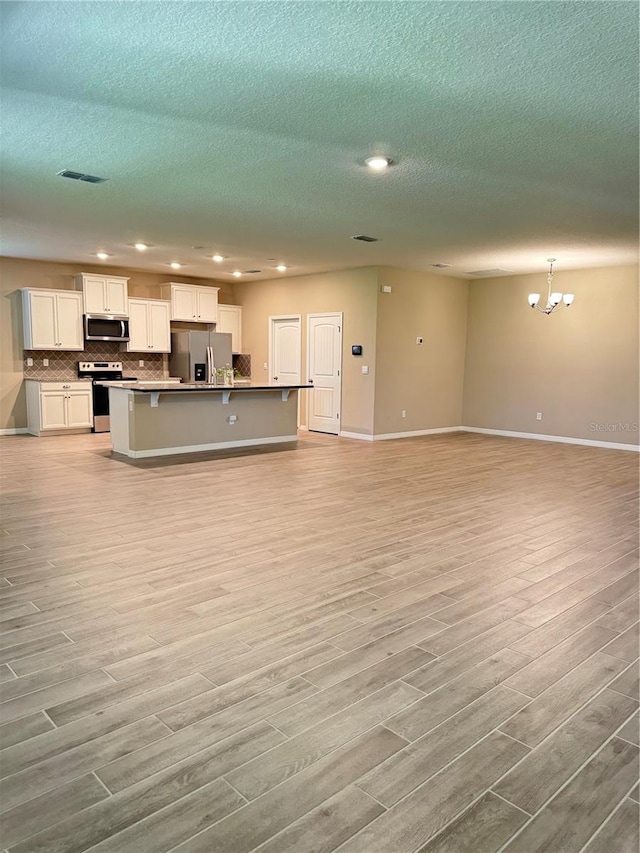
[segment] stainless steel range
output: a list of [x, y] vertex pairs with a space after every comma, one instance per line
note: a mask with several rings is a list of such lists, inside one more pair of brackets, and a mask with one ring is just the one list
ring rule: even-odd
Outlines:
[[78, 362], [78, 378], [92, 378], [93, 418], [93, 432], [106, 432], [110, 431], [109, 414], [109, 397], [108, 388], [95, 383], [100, 381], [111, 380], [117, 381], [125, 379], [129, 381], [136, 381], [137, 377], [122, 377], [122, 362]]

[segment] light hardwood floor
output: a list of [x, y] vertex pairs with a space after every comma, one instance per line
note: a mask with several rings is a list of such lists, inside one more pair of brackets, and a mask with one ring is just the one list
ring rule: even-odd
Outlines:
[[636, 853], [638, 845], [638, 645], [637, 454], [460, 433], [372, 444], [304, 433], [296, 450], [131, 463], [110, 457], [108, 436], [1, 438], [3, 482], [0, 674], [2, 843], [12, 853], [164, 853], [331, 853], [543, 853]]

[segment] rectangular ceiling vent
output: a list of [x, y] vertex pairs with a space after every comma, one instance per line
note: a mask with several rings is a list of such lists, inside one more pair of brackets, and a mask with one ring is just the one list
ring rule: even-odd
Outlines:
[[355, 240], [364, 242], [369, 243], [377, 242], [378, 238], [373, 237], [365, 235], [356, 235], [351, 238]]
[[248, 270], [244, 270], [244, 274], [256, 274], [261, 272], [261, 270], [259, 269], [246, 269]]
[[513, 274], [513, 271], [508, 270], [499, 268], [494, 269], [480, 270], [467, 272], [466, 274], [475, 276], [480, 277], [498, 277], [507, 274]]
[[110, 179], [78, 172], [66, 169], [62, 169], [57, 175], [74, 180], [75, 180], [97, 184], [105, 182]]
[[445, 268], [449, 268], [452, 266], [451, 264], [441, 263], [430, 264], [433, 268], [443, 269]]

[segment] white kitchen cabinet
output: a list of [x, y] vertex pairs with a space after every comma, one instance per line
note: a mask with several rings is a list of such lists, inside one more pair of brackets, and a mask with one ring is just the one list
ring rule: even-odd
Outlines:
[[83, 295], [74, 291], [62, 291], [31, 289], [22, 289], [23, 303], [24, 348], [30, 350], [83, 350], [84, 346], [82, 325]]
[[227, 333], [232, 334], [232, 353], [242, 353], [242, 306], [218, 304], [218, 321], [216, 327], [216, 332]]
[[218, 316], [218, 287], [200, 286], [174, 282], [168, 282], [161, 286], [161, 296], [171, 301], [171, 320], [188, 322], [209, 323], [216, 323]]
[[128, 278], [122, 277], [83, 273], [74, 276], [76, 290], [82, 291], [84, 299], [84, 313], [89, 314], [104, 314], [128, 317]]
[[170, 352], [170, 321], [171, 307], [169, 301], [139, 299], [133, 298], [129, 300], [129, 326], [130, 340], [122, 347], [129, 352]]
[[90, 382], [41, 382], [27, 379], [26, 384], [28, 432], [34, 435], [39, 435], [62, 430], [90, 429], [93, 423], [92, 386]]

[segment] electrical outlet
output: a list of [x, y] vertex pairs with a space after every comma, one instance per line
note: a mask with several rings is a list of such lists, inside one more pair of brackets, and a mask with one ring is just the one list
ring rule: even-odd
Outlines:
[[407, 416], [407, 414], [406, 410], [402, 410], [402, 418], [406, 418]]
[[47, 358], [43, 358], [42, 362], [44, 367], [48, 367], [49, 365], [49, 359]]
[[541, 421], [543, 418], [542, 412], [537, 412], [536, 415], [536, 420]]
[[237, 420], [237, 416], [235, 415], [229, 415], [227, 418], [227, 422], [230, 424], [235, 424]]
[[369, 372], [369, 368], [367, 365], [363, 365], [361, 369], [362, 374], [367, 375]]
[[144, 366], [144, 360], [140, 359], [138, 362], [138, 366], [141, 368], [145, 367]]
[[266, 361], [263, 365], [263, 368], [266, 372], [268, 369], [268, 364]]
[[28, 367], [32, 367], [34, 362], [33, 363], [33, 359], [34, 358], [28, 357], [26, 363]]

